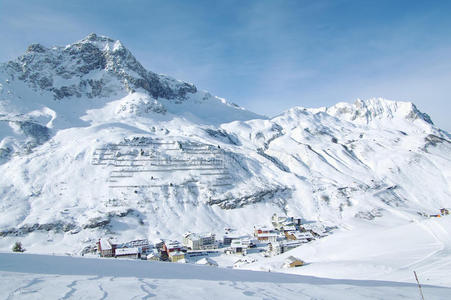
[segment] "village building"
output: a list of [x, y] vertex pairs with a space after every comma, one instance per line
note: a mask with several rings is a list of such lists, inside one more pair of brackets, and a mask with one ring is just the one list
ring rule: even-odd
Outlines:
[[283, 225], [281, 231], [286, 232], [292, 231], [296, 231], [298, 230], [295, 225]]
[[134, 240], [120, 245], [122, 246], [117, 248], [139, 248], [141, 253], [147, 253], [151, 251], [154, 247], [147, 239], [144, 239], [140, 240]]
[[186, 233], [184, 236], [183, 242], [185, 246], [189, 249], [194, 250], [200, 250], [215, 249], [219, 246], [218, 245], [215, 239], [215, 234], [209, 233], [203, 233], [199, 234], [193, 233]]
[[248, 237], [242, 237], [244, 238], [240, 238], [241, 244], [247, 247], [247, 248], [251, 248], [252, 246], [252, 242], [250, 238]]
[[303, 242], [309, 242], [315, 239], [311, 232], [297, 232], [296, 235], [296, 239]]
[[271, 228], [265, 225], [260, 225], [258, 226], [254, 226], [254, 236], [256, 237], [260, 234], [264, 234], [273, 233], [275, 232], [274, 229]]
[[240, 235], [236, 234], [232, 234], [229, 232], [227, 230], [223, 237], [223, 241], [222, 242], [224, 246], [230, 246], [233, 239], [240, 239], [249, 238], [249, 236]]
[[169, 260], [172, 262], [177, 262], [185, 259], [185, 254], [183, 252], [179, 251], [171, 251], [173, 252], [169, 252], [168, 257], [169, 255]]
[[301, 229], [302, 232], [310, 232], [314, 237], [318, 237], [321, 238], [327, 236], [328, 229], [322, 225], [318, 224], [304, 224]]
[[278, 237], [278, 233], [274, 232], [269, 232], [271, 233], [258, 233], [257, 236], [257, 240], [260, 242], [265, 242], [269, 243], [272, 242], [276, 242]]
[[302, 241], [294, 240], [286, 240], [282, 241], [274, 242], [268, 244], [268, 247], [267, 251], [272, 255], [278, 255], [286, 252], [290, 250], [298, 247], [302, 245], [303, 243]]
[[290, 231], [284, 233], [287, 240], [296, 240], [301, 241], [305, 243], [309, 242], [315, 239], [313, 235], [309, 232]]
[[167, 241], [165, 241], [163, 245], [162, 250], [168, 254], [169, 257], [170, 255], [170, 253], [173, 252], [181, 252], [184, 250], [185, 250], [183, 246], [180, 242], [171, 240]]
[[267, 226], [254, 226], [254, 235], [257, 239], [258, 241], [263, 242], [273, 242], [277, 240], [278, 235], [276, 231], [272, 229]]
[[236, 239], [232, 240], [230, 248], [230, 253], [237, 254], [247, 255], [247, 250], [249, 247], [250, 241], [247, 239]]
[[300, 230], [299, 229], [301, 225], [301, 220], [302, 219], [298, 218], [283, 216], [279, 216], [275, 213], [272, 217], [271, 222], [272, 220], [272, 224], [276, 230], [283, 230], [284, 225], [285, 226], [294, 226], [296, 230]]
[[232, 240], [234, 239], [238, 239], [240, 237], [231, 235], [228, 234], [225, 234], [223, 237], [223, 245], [226, 246], [230, 246]]
[[295, 240], [299, 239], [297, 238], [298, 236], [296, 231], [291, 231], [283, 233], [285, 234], [285, 238], [288, 240]]
[[149, 254], [147, 254], [146, 259], [149, 260], [159, 261], [161, 260], [161, 256], [160, 253], [156, 253], [152, 252]]
[[115, 254], [114, 257], [119, 258], [124, 258], [137, 259], [141, 258], [141, 251], [139, 248], [135, 247], [131, 248], [119, 248], [115, 250]]
[[297, 267], [304, 265], [304, 262], [301, 260], [293, 256], [289, 256], [285, 261], [284, 267], [286, 268], [290, 268]]
[[99, 240], [97, 243], [98, 253], [99, 253], [101, 257], [112, 257], [115, 255], [116, 245], [111, 242], [110, 240], [106, 239], [99, 239]]
[[159, 239], [154, 242], [154, 247], [159, 250], [162, 250], [164, 245], [164, 241], [161, 239]]
[[151, 252], [146, 256], [147, 261], [148, 260], [155, 261], [159, 261], [161, 260], [161, 256], [158, 250], [156, 250]]

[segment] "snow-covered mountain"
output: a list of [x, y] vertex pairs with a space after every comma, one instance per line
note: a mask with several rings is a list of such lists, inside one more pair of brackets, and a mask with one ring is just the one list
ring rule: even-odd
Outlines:
[[47, 48], [37, 44], [30, 46], [24, 55], [0, 66], [0, 221], [1, 247], [7, 250], [18, 235], [29, 250], [37, 252], [76, 252], [105, 235], [126, 239], [167, 237], [178, 238], [186, 231], [212, 231], [220, 234], [226, 226], [248, 233], [254, 224], [269, 223], [272, 213], [295, 215], [346, 230], [357, 224], [370, 224], [383, 227], [386, 220], [399, 225], [420, 218], [418, 212], [435, 213], [440, 207], [451, 207], [451, 135], [434, 126], [429, 116], [421, 112], [412, 104], [381, 99], [359, 100], [352, 104], [340, 103], [331, 107], [314, 109], [295, 107], [271, 119], [258, 115], [198, 89], [193, 85], [147, 71], [119, 41], [93, 34], [68, 46]]

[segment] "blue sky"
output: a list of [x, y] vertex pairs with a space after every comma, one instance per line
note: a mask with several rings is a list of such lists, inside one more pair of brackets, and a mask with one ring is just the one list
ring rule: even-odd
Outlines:
[[121, 40], [147, 69], [194, 83], [199, 87], [258, 113], [273, 116], [293, 106], [315, 107], [332, 105], [340, 101], [352, 102], [358, 98], [383, 97], [395, 100], [412, 101], [423, 111], [429, 114], [439, 127], [451, 131], [451, 1], [372, 1], [368, 0], [354, 1], [339, 0], [331, 1], [244, 1], [149, 1], [80, 1], [30, 1], [0, 0], [0, 61], [6, 61], [22, 54], [30, 43], [41, 43], [47, 46], [68, 44], [78, 40], [92, 32]]

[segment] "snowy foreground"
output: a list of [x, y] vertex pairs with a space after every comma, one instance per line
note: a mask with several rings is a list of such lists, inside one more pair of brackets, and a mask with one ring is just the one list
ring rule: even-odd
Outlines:
[[[384, 281], [356, 280], [343, 280], [284, 274], [271, 272], [258, 272], [226, 269], [204, 266], [140, 261], [66, 257], [60, 256], [0, 253], [0, 299], [147, 299], [152, 298], [161, 299], [321, 299], [420, 299], [418, 287], [414, 284]], [[451, 293], [451, 288], [431, 286], [423, 286], [424, 299], [447, 299]]]

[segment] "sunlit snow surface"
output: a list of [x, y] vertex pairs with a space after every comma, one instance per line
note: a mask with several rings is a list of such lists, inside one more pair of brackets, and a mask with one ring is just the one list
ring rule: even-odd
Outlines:
[[[126, 261], [107, 259], [94, 259], [36, 255], [0, 253], [0, 299], [178, 299], [363, 299], [419, 299], [419, 290], [415, 284], [401, 283], [385, 281], [353, 280], [336, 280], [332, 279], [290, 275], [271, 272], [258, 272], [222, 269], [213, 267], [140, 261]], [[427, 299], [446, 299], [451, 292], [450, 288], [423, 286], [423, 293]]]

